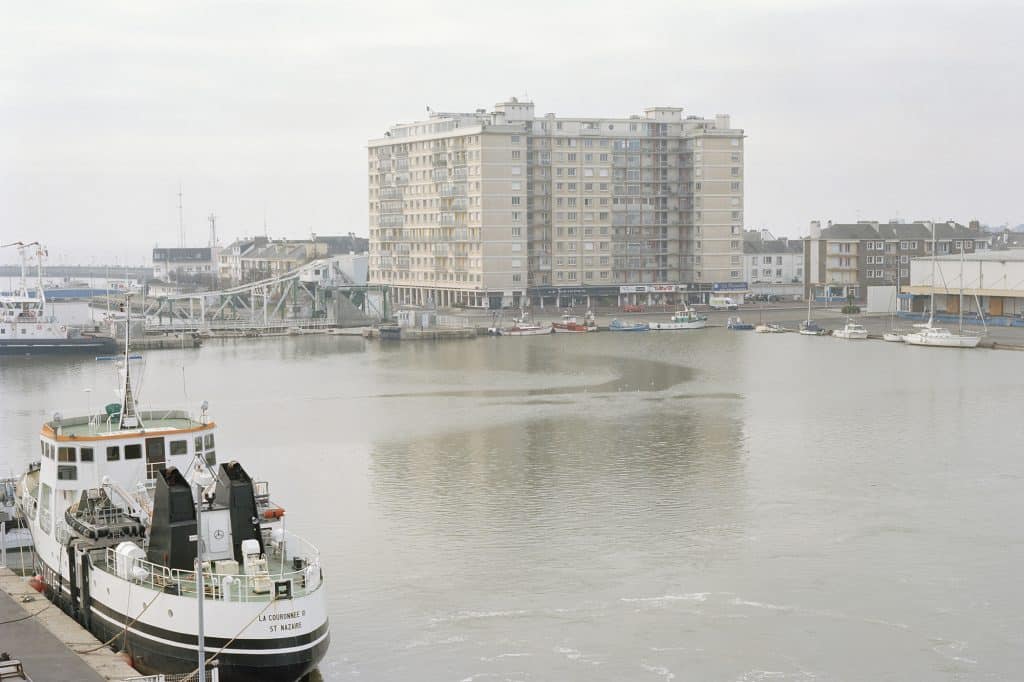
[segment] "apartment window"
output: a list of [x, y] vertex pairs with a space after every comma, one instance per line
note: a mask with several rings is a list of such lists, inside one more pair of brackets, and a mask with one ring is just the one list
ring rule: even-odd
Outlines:
[[908, 264], [909, 262], [909, 256], [907, 255], [901, 255], [900, 258], [900, 263], [903, 264]]
[[918, 242], [916, 241], [911, 241], [910, 244], [910, 250], [917, 250], [918, 248]]
[[517, 211], [513, 211], [512, 214], [512, 221], [517, 222], [521, 220], [521, 212]]
[[909, 273], [908, 269], [900, 269], [900, 276], [904, 278], [908, 277]]
[[512, 281], [515, 282], [520, 282], [521, 280], [521, 274], [519, 273], [513, 273], [512, 276]]
[[769, 265], [773, 262], [771, 256], [764, 256], [763, 259], [763, 263]]
[[730, 277], [733, 279], [738, 279], [740, 276], [740, 272], [735, 270], [734, 270], [730, 272]]
[[520, 136], [518, 135], [512, 135], [509, 141], [513, 144], [518, 144], [520, 141]]
[[867, 241], [866, 248], [868, 250], [874, 250], [874, 242], [869, 241], [868, 243]]
[[521, 228], [519, 227], [513, 227], [512, 230], [512, 236], [515, 237], [520, 237], [521, 235]]
[[879, 242], [875, 242], [875, 249], [880, 251], [884, 250], [884, 242], [878, 241]]
[[512, 153], [512, 159], [516, 160], [520, 159], [521, 153], [519, 150], [513, 150]]
[[568, 153], [568, 161], [576, 161], [577, 159], [577, 154], [575, 153]]
[[512, 205], [517, 206], [521, 204], [521, 197], [517, 196], [513, 196], [511, 201]]
[[738, 176], [739, 174], [739, 168], [737, 167], [732, 167], [730, 172], [732, 176]]
[[577, 278], [577, 273], [573, 271], [569, 271], [567, 275], [567, 279], [572, 280], [576, 280]]

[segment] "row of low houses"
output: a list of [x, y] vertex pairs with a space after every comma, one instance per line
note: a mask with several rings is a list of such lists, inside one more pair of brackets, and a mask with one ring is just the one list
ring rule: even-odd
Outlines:
[[[152, 254], [155, 286], [157, 290], [204, 289], [218, 289], [281, 276], [315, 260], [339, 256], [367, 259], [368, 239], [349, 234], [344, 236], [325, 236], [315, 235], [309, 239], [273, 239], [263, 236], [240, 238], [225, 247], [154, 248]], [[357, 265], [354, 271], [366, 270], [365, 265]]]

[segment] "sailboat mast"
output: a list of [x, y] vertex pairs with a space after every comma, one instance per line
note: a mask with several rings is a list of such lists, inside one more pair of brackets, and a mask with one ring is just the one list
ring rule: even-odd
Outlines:
[[958, 308], [959, 312], [959, 333], [963, 334], [963, 289], [964, 281], [963, 283], [964, 271], [964, 243], [962, 240], [960, 251], [961, 260], [960, 279], [959, 300], [959, 304]]
[[932, 231], [932, 250], [931, 273], [931, 285], [929, 319], [929, 327], [932, 326], [934, 315], [934, 301], [936, 281], [935, 273], [936, 265], [936, 231], [934, 221], [931, 225]]

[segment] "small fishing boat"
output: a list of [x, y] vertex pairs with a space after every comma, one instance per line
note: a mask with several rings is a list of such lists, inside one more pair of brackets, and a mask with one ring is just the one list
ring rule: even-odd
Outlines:
[[691, 309], [687, 308], [681, 311], [678, 311], [671, 317], [669, 322], [655, 322], [650, 325], [651, 330], [677, 330], [700, 329], [705, 328], [707, 323], [707, 316], [700, 315]]
[[754, 325], [743, 322], [740, 317], [736, 316], [737, 317], [729, 317], [726, 324], [727, 329], [740, 331], [747, 330], [754, 330]]
[[754, 333], [782, 333], [786, 330], [779, 325], [772, 323], [762, 323], [754, 327]]
[[553, 333], [554, 329], [551, 325], [545, 326], [538, 325], [529, 321], [525, 314], [520, 317], [514, 319], [514, 323], [512, 327], [499, 329], [499, 334], [503, 336], [523, 336], [544, 335]]
[[597, 330], [595, 315], [589, 310], [585, 316], [582, 324], [576, 316], [568, 314], [563, 315], [561, 321], [552, 323], [552, 326], [555, 333], [584, 333]]
[[883, 334], [883, 340], [889, 342], [901, 342], [901, 343], [905, 341], [905, 334], [899, 331], [895, 330], [891, 330]]
[[866, 328], [861, 325], [849, 319], [842, 329], [834, 330], [833, 335], [835, 337], [848, 340], [864, 340], [868, 338], [868, 332]]
[[617, 319], [613, 319], [609, 326], [609, 331], [632, 332], [640, 332], [650, 330], [650, 325], [645, 322], [623, 322]]

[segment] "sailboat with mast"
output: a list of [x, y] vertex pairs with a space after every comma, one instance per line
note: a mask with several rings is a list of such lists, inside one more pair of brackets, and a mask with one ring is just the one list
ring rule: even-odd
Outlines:
[[813, 286], [809, 291], [807, 297], [808, 306], [807, 311], [807, 320], [800, 322], [799, 331], [800, 335], [817, 336], [825, 335], [828, 331], [820, 326], [817, 322], [812, 319], [812, 315], [811, 308], [814, 297]]
[[330, 639], [326, 594], [318, 549], [285, 528], [284, 509], [270, 501], [269, 483], [252, 479], [240, 462], [226, 458], [204, 401], [198, 419], [181, 410], [139, 410], [128, 349], [130, 326], [127, 322], [119, 402], [107, 405], [103, 413], [66, 417], [58, 413], [42, 425], [39, 441], [41, 457], [17, 483], [17, 505], [35, 544], [35, 586], [99, 639], [129, 653], [133, 667], [148, 675], [197, 672], [202, 681], [206, 663], [216, 659], [221, 680], [298, 680], [312, 671], [327, 652]]
[[899, 276], [897, 273], [892, 302], [890, 309], [890, 314], [889, 329], [883, 333], [883, 341], [904, 343], [905, 330], [901, 329], [896, 326], [896, 310], [898, 306], [899, 284]]
[[964, 335], [962, 326], [963, 274], [963, 247], [961, 247], [960, 320], [959, 333], [955, 334], [945, 328], [934, 326], [936, 275], [936, 233], [934, 222], [932, 228], [932, 255], [931, 268], [932, 272], [930, 292], [929, 319], [927, 323], [922, 325], [915, 325], [916, 330], [903, 336], [904, 343], [914, 346], [921, 346], [955, 348], [974, 348], [978, 346], [981, 340], [979, 336], [969, 335]]

